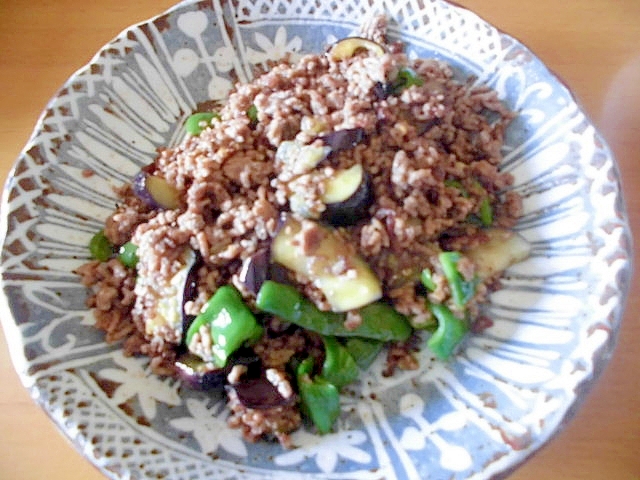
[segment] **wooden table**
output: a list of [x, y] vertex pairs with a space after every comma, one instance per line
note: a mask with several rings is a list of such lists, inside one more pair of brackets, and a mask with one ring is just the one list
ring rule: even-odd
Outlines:
[[[627, 206], [632, 225], [639, 226], [640, 215], [640, 0], [457, 0], [462, 4], [525, 43], [570, 85], [588, 113], [614, 149], [622, 174]], [[158, 13], [172, 4], [172, 0], [138, 0], [134, 2], [92, 2], [84, 0], [0, 0], [0, 178], [4, 181], [13, 162], [26, 142], [39, 115], [48, 100], [72, 73], [87, 62], [97, 49], [129, 25]], [[613, 358], [572, 422], [539, 453], [511, 476], [513, 480], [539, 479], [586, 480], [639, 480], [640, 475], [640, 353], [637, 346], [640, 339], [639, 297], [632, 294], [627, 302], [627, 310]], [[25, 480], [100, 479], [104, 477], [76, 452], [29, 397], [21, 385], [10, 361], [4, 334], [0, 333], [0, 479]], [[637, 274], [631, 292], [639, 287]], [[638, 241], [635, 256], [640, 258]]]

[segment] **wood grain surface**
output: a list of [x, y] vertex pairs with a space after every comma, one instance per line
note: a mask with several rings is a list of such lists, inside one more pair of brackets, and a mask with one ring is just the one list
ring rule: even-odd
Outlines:
[[[458, 4], [465, 6], [527, 45], [570, 86], [588, 114], [614, 150], [621, 172], [627, 207], [633, 229], [637, 231], [640, 217], [640, 0], [457, 0]], [[88, 61], [99, 48], [128, 26], [157, 14], [172, 5], [172, 0], [142, 0], [119, 2], [91, 2], [84, 0], [0, 0], [0, 179], [4, 182], [11, 166], [28, 139], [41, 111], [65, 80]], [[640, 475], [640, 335], [638, 277], [636, 273], [631, 286], [626, 313], [612, 359], [572, 420], [538, 453], [509, 476], [510, 480], [639, 480]], [[23, 388], [12, 366], [4, 333], [0, 332], [0, 480], [96, 480], [104, 478], [56, 429]], [[635, 258], [640, 257], [638, 241], [635, 247]]]

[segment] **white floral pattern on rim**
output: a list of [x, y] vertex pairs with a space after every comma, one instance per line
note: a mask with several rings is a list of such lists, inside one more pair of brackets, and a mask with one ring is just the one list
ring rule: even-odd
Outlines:
[[177, 391], [177, 385], [172, 381], [160, 377], [152, 373], [147, 363], [140, 359], [125, 357], [121, 354], [114, 354], [112, 358], [114, 362], [119, 368], [106, 368], [98, 371], [97, 377], [120, 384], [112, 391], [111, 400], [113, 404], [119, 405], [131, 400], [136, 400], [145, 416], [152, 421], [155, 417], [157, 412], [156, 403], [160, 402], [166, 405], [177, 406], [183, 402]]
[[[322, 472], [327, 474], [335, 471], [340, 458], [348, 460], [357, 464], [369, 464], [372, 459], [371, 454], [360, 446], [366, 442], [366, 433], [356, 430], [336, 432], [323, 437], [301, 430], [293, 434], [293, 441], [297, 448], [285, 453], [276, 456], [273, 461], [277, 465], [287, 467], [300, 464], [311, 458], [315, 458], [315, 463]], [[332, 445], [328, 449], [327, 445]]]
[[273, 41], [259, 31], [254, 33], [254, 42], [260, 47], [261, 51], [255, 50], [251, 47], [247, 47], [245, 57], [252, 64], [265, 64], [269, 61], [280, 60], [288, 56], [294, 62], [296, 58], [295, 54], [301, 50], [302, 46], [302, 40], [298, 35], [289, 40], [287, 38], [287, 32], [284, 27], [280, 26], [276, 31]]
[[221, 448], [238, 457], [248, 457], [247, 448], [241, 437], [241, 432], [236, 429], [230, 429], [226, 422], [226, 406], [224, 401], [217, 401], [210, 409], [208, 399], [201, 400], [190, 398], [186, 403], [189, 416], [174, 419], [170, 421], [170, 425], [182, 431], [192, 432], [204, 453], [215, 453]]

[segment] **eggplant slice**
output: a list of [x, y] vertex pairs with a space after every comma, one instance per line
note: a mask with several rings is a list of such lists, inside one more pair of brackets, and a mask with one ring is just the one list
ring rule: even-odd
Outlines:
[[162, 177], [150, 174], [143, 169], [134, 178], [132, 184], [134, 194], [143, 202], [150, 207], [156, 209], [163, 209], [170, 210], [180, 208], [180, 193]]
[[346, 226], [353, 225], [363, 219], [368, 217], [368, 210], [374, 200], [371, 177], [359, 163], [347, 169], [336, 172], [335, 176], [325, 182], [325, 191], [323, 198], [326, 208], [321, 219], [334, 226]]

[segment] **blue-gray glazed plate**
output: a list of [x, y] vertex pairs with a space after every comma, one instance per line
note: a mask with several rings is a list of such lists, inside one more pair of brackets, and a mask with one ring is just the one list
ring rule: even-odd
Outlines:
[[[621, 319], [631, 267], [631, 239], [615, 163], [608, 148], [565, 86], [524, 46], [466, 10], [440, 0], [343, 0], [337, 1], [213, 0], [183, 2], [160, 16], [127, 29], [96, 54], [89, 64], [74, 74], [47, 106], [5, 185], [2, 202], [2, 318], [14, 363], [27, 389], [74, 445], [109, 478], [222, 479], [485, 479], [506, 474], [537, 450], [566, 422], [610, 356]], [[320, 437], [303, 428], [292, 436], [297, 448], [288, 451], [273, 443], [248, 444], [227, 425], [223, 400], [180, 388], [179, 382], [151, 375], [146, 358], [127, 358], [117, 346], [106, 344], [85, 306], [86, 292], [72, 271], [88, 259], [88, 242], [117, 201], [111, 188], [129, 181], [142, 165], [152, 162], [158, 147], [176, 144], [183, 135], [182, 120], [202, 102], [226, 97], [233, 80], [247, 81], [256, 65], [288, 55], [322, 51], [328, 44], [357, 30], [358, 22], [372, 12], [385, 12], [391, 20], [390, 37], [407, 42], [409, 55], [434, 56], [452, 64], [460, 76], [491, 86], [518, 115], [507, 131], [504, 168], [516, 177], [514, 188], [524, 197], [524, 214], [516, 229], [533, 245], [532, 257], [508, 270], [503, 288], [492, 296], [485, 310], [494, 325], [469, 339], [463, 351], [448, 363], [434, 361], [424, 352], [419, 370], [384, 378], [375, 364], [350, 394], [344, 396], [337, 432]]]

